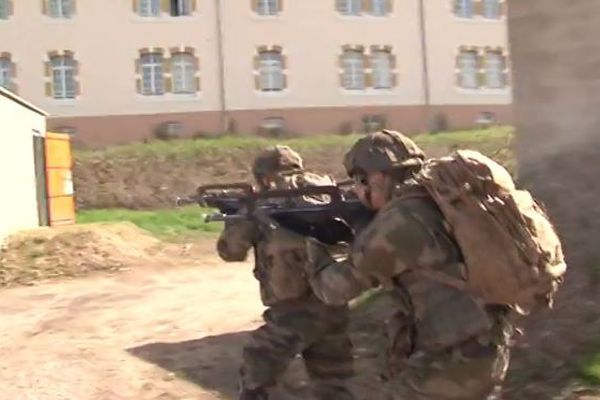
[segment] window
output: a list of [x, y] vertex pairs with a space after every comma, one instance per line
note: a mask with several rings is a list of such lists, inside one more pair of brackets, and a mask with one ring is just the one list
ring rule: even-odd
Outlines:
[[455, 0], [454, 8], [455, 8], [455, 15], [461, 18], [472, 18], [474, 13], [474, 3], [473, 5], [474, 0]]
[[348, 15], [353, 16], [360, 15], [362, 11], [362, 0], [336, 0], [336, 7], [338, 12], [343, 15]]
[[389, 89], [394, 86], [393, 77], [393, 56], [389, 51], [381, 50], [376, 50], [371, 54], [372, 84], [374, 89]]
[[505, 81], [505, 61], [504, 57], [500, 52], [488, 51], [485, 55], [485, 86], [488, 88], [503, 88], [506, 86]]
[[501, 14], [501, 10], [500, 1], [498, 0], [482, 0], [483, 2], [483, 17], [489, 19], [499, 19]]
[[191, 15], [193, 11], [193, 0], [170, 0], [170, 16], [184, 16]]
[[281, 10], [281, 0], [255, 0], [255, 7], [254, 9], [257, 14], [265, 16], [274, 16], [278, 14]]
[[282, 55], [280, 51], [271, 50], [269, 51], [264, 51], [259, 53], [258, 60], [258, 89], [262, 91], [282, 91], [285, 87], [284, 64]]
[[361, 90], [365, 88], [365, 68], [364, 55], [362, 51], [356, 50], [346, 50], [342, 56], [341, 64], [342, 68], [342, 87], [348, 90]]
[[9, 90], [13, 90], [13, 84], [12, 80], [13, 76], [13, 64], [9, 56], [4, 56], [4, 55], [0, 57], [0, 86], [5, 88]]
[[0, 0], [0, 19], [8, 19], [12, 14], [12, 1], [10, 0]]
[[471, 89], [476, 89], [478, 86], [478, 56], [476, 51], [461, 51], [458, 57], [458, 83], [460, 87]]
[[140, 61], [141, 73], [141, 94], [146, 95], [160, 95], [164, 94], [163, 56], [159, 53], [147, 53], [141, 55]]
[[171, 63], [171, 69], [173, 84], [173, 93], [178, 94], [192, 94], [197, 92], [198, 88], [196, 75], [197, 71], [197, 65], [196, 60], [192, 54], [184, 53], [177, 53], [172, 56]]
[[74, 0], [47, 0], [47, 15], [53, 18], [71, 18], [73, 14], [74, 10]]
[[371, 15], [378, 16], [385, 16], [391, 12], [391, 4], [392, 0], [371, 0], [371, 7], [369, 11]]
[[57, 55], [50, 58], [52, 97], [56, 99], [71, 99], [75, 98], [76, 94], [75, 69], [76, 64], [72, 56], [68, 55]]
[[160, 16], [160, 0], [139, 0], [138, 5], [137, 11], [140, 16], [147, 17], [156, 17]]

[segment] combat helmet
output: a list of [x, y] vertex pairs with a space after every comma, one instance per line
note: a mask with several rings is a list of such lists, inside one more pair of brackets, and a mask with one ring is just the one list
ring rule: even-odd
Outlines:
[[417, 167], [423, 164], [425, 157], [425, 153], [409, 138], [399, 132], [390, 130], [384, 130], [369, 134], [365, 137], [358, 140], [346, 154], [344, 160], [344, 166], [349, 176], [353, 176], [358, 173], [365, 174], [381, 171], [381, 172], [399, 169], [406, 167]]
[[255, 178], [258, 180], [263, 177], [275, 174], [281, 172], [293, 171], [297, 170], [301, 171], [304, 167], [302, 158], [299, 154], [288, 146], [284, 145], [275, 145], [264, 150], [256, 157], [252, 166], [252, 172]]

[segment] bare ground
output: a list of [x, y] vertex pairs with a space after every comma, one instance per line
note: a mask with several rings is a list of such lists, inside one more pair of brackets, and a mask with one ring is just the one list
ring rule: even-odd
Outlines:
[[[235, 399], [241, 350], [249, 331], [260, 325], [262, 308], [258, 300], [258, 289], [249, 263], [224, 264], [214, 256], [214, 240], [207, 240], [187, 246], [176, 245], [157, 248], [152, 240], [142, 236], [137, 243], [129, 234], [134, 232], [121, 227], [116, 234], [92, 237], [96, 245], [86, 250], [89, 254], [106, 253], [100, 257], [120, 262], [120, 274], [93, 273], [86, 278], [29, 284], [35, 286], [10, 288], [0, 291], [0, 399], [86, 400], [134, 400]], [[505, 400], [585, 399], [598, 400], [600, 396], [591, 388], [581, 387], [573, 378], [573, 370], [587, 349], [587, 345], [600, 331], [599, 291], [574, 271], [570, 275], [553, 311], [527, 322], [527, 336], [519, 339], [514, 348], [514, 360], [503, 396]], [[381, 361], [377, 356], [381, 348], [380, 323], [387, 309], [384, 296], [354, 310], [351, 333], [355, 346], [358, 375], [352, 385], [362, 399], [373, 399], [380, 385], [377, 376]], [[276, 400], [308, 399], [305, 375], [299, 360], [295, 360], [274, 396]], [[137, 251], [137, 260], [119, 258], [116, 250], [125, 246]], [[79, 257], [79, 253], [62, 252], [63, 260]], [[25, 245], [22, 254], [31, 254]]]

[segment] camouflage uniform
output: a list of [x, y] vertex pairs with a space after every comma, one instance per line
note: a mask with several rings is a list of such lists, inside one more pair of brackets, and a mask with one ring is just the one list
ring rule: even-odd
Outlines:
[[[250, 248], [254, 246], [255, 264], [254, 275], [259, 282], [262, 303], [269, 308], [263, 314], [265, 324], [252, 333], [250, 341], [243, 351], [243, 365], [241, 371], [242, 388], [249, 392], [260, 391], [276, 384], [278, 379], [285, 370], [292, 359], [298, 354], [302, 355], [312, 384], [315, 397], [322, 400], [353, 399], [349, 391], [345, 389], [345, 380], [353, 374], [351, 344], [347, 333], [348, 310], [346, 305], [330, 306], [318, 300], [311, 291], [303, 265], [306, 261], [306, 250], [304, 238], [282, 228], [255, 224], [249, 221], [227, 224], [218, 241], [218, 252], [225, 261], [240, 261], [245, 259]], [[273, 186], [279, 189], [296, 188], [306, 186], [335, 184], [331, 179], [303, 171], [301, 163], [288, 171], [280, 171], [274, 178]], [[288, 150], [282, 146], [274, 152], [271, 148], [258, 158], [255, 167], [262, 162], [266, 169], [276, 169], [277, 163], [271, 163], [273, 154]], [[296, 203], [320, 201], [313, 198], [304, 198]], [[255, 177], [260, 178], [260, 172], [254, 168]], [[263, 398], [257, 396], [247, 398]]]
[[[310, 240], [308, 248], [311, 284], [316, 295], [330, 304], [344, 304], [370, 287], [381, 286], [389, 288], [394, 294], [397, 305], [393, 315], [386, 323], [389, 342], [388, 355], [388, 384], [382, 399], [484, 400], [503, 379], [508, 365], [508, 341], [513, 329], [506, 319], [507, 309], [502, 306], [489, 307], [484, 305], [465, 292], [428, 278], [427, 271], [441, 271], [450, 276], [464, 279], [464, 269], [460, 250], [448, 232], [441, 212], [423, 189], [410, 179], [396, 186], [388, 203], [381, 209], [369, 226], [362, 231], [353, 244], [348, 259], [337, 263], [322, 246]], [[350, 152], [348, 158], [360, 157]], [[385, 158], [390, 155], [384, 151]]]

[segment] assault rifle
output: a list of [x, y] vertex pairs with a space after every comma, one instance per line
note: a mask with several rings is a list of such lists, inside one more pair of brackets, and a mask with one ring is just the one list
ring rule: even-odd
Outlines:
[[[344, 191], [342, 186], [312, 186], [295, 189], [256, 191], [249, 183], [232, 183], [234, 184], [200, 185], [193, 196], [177, 199], [177, 205], [196, 203], [201, 206], [218, 209], [218, 213], [204, 216], [205, 222], [222, 221], [232, 221], [267, 216], [281, 226], [304, 236], [311, 236], [326, 244], [350, 243], [361, 229], [368, 224], [374, 214], [348, 191]], [[303, 197], [316, 198], [322, 203], [314, 204], [307, 202], [299, 206], [295, 200]]]

